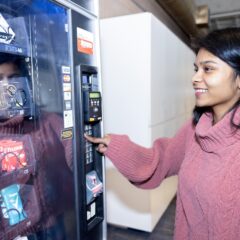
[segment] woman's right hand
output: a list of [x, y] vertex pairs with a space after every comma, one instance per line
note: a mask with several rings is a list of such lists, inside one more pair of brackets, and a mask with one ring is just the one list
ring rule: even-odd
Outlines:
[[97, 144], [98, 144], [97, 151], [103, 154], [107, 151], [108, 146], [111, 140], [111, 137], [108, 135], [103, 136], [105, 137], [99, 138], [94, 137], [84, 134], [86, 135], [84, 135], [87, 140], [92, 143]]

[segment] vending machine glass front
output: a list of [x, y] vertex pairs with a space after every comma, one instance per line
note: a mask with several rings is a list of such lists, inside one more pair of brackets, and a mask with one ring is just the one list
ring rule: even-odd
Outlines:
[[39, 239], [57, 240], [64, 239], [76, 239], [76, 224], [73, 164], [73, 118], [71, 69], [69, 48], [68, 18], [67, 9], [52, 1], [44, 0], [0, 0], [0, 239], [10, 240], [20, 236], [30, 240]]

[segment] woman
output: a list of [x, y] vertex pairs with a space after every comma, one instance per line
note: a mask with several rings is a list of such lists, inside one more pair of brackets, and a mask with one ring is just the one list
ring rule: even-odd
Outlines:
[[194, 65], [195, 71], [192, 82], [195, 93], [196, 101], [193, 118], [185, 124], [173, 138], [160, 138], [155, 141], [152, 148], [144, 148], [133, 143], [127, 136], [110, 134], [102, 138], [94, 138], [86, 136], [89, 141], [98, 144], [98, 150], [110, 158], [122, 174], [131, 182], [138, 187], [145, 189], [157, 187], [163, 179], [177, 173], [179, 177], [177, 196], [177, 203], [174, 238], [176, 240], [210, 240], [217, 239], [236, 240], [240, 239], [240, 176], [240, 107], [240, 28], [212, 31], [204, 39], [200, 40]]

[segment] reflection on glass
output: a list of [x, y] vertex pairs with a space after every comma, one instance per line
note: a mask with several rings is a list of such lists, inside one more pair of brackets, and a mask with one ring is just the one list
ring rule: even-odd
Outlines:
[[43, 0], [28, 1], [0, 1], [0, 229], [0, 239], [11, 239], [24, 234], [30, 239], [49, 239], [53, 240], [68, 239], [75, 239], [69, 234], [75, 234], [73, 169], [72, 158], [72, 139], [61, 139], [61, 133], [64, 128], [63, 113], [66, 107], [71, 108], [71, 94], [68, 100], [68, 104], [64, 103], [63, 84], [63, 69], [70, 69], [68, 44], [67, 19], [67, 14], [65, 9], [49, 1]]

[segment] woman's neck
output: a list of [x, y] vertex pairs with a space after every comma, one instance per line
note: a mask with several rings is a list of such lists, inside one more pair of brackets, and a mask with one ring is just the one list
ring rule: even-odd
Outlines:
[[229, 112], [238, 104], [239, 104], [239, 101], [236, 102], [229, 107], [227, 108], [218, 108], [217, 106], [212, 108], [213, 116], [213, 125], [220, 121], [223, 117], [224, 118], [225, 115]]

